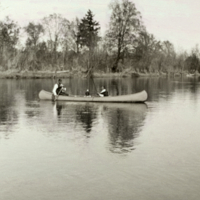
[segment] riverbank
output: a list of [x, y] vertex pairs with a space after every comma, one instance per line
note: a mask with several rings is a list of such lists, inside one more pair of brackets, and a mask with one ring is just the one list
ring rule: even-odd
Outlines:
[[[87, 77], [87, 74], [83, 72], [77, 72], [79, 71], [74, 72], [67, 70], [63, 71], [56, 71], [58, 72], [50, 71], [20, 71], [22, 72], [14, 71], [8, 71], [0, 72], [0, 78], [3, 79], [28, 79], [30, 78], [34, 79], [59, 78], [64, 78], [83, 77], [81, 78]], [[176, 77], [182, 76], [193, 77], [200, 76], [200, 74], [199, 73], [189, 74], [185, 72], [183, 73], [174, 72], [166, 73], [160, 72], [162, 73], [145, 73], [130, 71], [123, 71], [125, 72], [114, 73], [94, 72], [93, 75], [94, 78], [105, 78], [118, 77], [122, 78], [129, 77], [161, 77], [165, 76]]]

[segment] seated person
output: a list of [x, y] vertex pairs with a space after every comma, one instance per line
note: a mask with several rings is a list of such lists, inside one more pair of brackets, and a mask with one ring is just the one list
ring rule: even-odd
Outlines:
[[68, 96], [68, 94], [66, 92], [66, 88], [63, 87], [62, 80], [60, 79], [59, 78], [58, 83], [55, 84], [53, 89], [52, 92], [54, 96], [63, 95]]
[[87, 97], [91, 97], [91, 96], [88, 88], [85, 93], [86, 98]]
[[108, 91], [104, 88], [106, 87], [102, 86], [102, 91], [99, 93], [97, 94], [101, 97], [109, 96], [108, 95]]

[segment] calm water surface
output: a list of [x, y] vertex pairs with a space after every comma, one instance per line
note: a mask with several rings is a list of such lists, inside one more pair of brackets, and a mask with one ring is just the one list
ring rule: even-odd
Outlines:
[[[54, 80], [0, 80], [0, 200], [107, 200], [113, 199], [118, 200], [162, 200], [200, 200], [200, 194], [200, 110], [200, 80], [196, 78], [170, 78], [143, 78], [133, 79], [125, 78], [123, 79], [95, 79], [95, 86], [90, 80], [90, 89], [93, 94], [104, 85], [108, 88], [110, 95], [130, 94], [145, 89], [149, 96], [146, 104], [80, 103], [39, 101], [38, 94], [41, 89], [52, 90]], [[67, 87], [69, 94], [82, 95], [88, 86], [88, 81], [84, 79], [64, 79], [63, 82]]]

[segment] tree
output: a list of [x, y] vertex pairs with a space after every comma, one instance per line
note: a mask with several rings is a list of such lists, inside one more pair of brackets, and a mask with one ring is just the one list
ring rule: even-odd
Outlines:
[[28, 26], [27, 26], [24, 28], [28, 35], [28, 39], [27, 39], [26, 43], [28, 46], [32, 46], [36, 47], [37, 43], [38, 45], [39, 39], [44, 32], [44, 29], [42, 25], [38, 23], [39, 24], [29, 23]]
[[106, 36], [108, 39], [110, 48], [116, 48], [116, 56], [115, 61], [112, 67], [112, 71], [115, 72], [117, 71], [118, 65], [119, 60], [121, 59], [124, 53], [124, 51], [127, 46], [128, 45], [132, 44], [134, 47], [135, 43], [135, 39], [137, 38], [139, 31], [143, 28], [141, 24], [141, 16], [139, 12], [137, 10], [134, 3], [133, 3], [128, 0], [122, 0], [121, 4], [117, 1], [114, 1], [116, 2], [110, 4], [110, 8], [112, 9], [112, 12], [109, 25], [109, 29], [107, 32]]
[[79, 43], [78, 30], [80, 22], [81, 21], [77, 18], [76, 18], [70, 22], [69, 21], [68, 30], [69, 31], [65, 32], [63, 40], [63, 48], [64, 52], [66, 50], [73, 51], [77, 53], [79, 52]]
[[1, 64], [8, 67], [8, 63], [12, 63], [12, 60], [14, 57], [16, 50], [15, 46], [16, 46], [19, 39], [19, 36], [20, 28], [17, 23], [12, 20], [8, 17], [6, 17], [6, 18], [4, 21], [0, 22], [0, 56]]
[[46, 17], [42, 20], [45, 31], [48, 37], [47, 45], [52, 55], [52, 60], [51, 58], [52, 64], [56, 64], [57, 60], [57, 51], [59, 47], [62, 48], [63, 42], [63, 38], [64, 40], [67, 30], [68, 32], [69, 21], [58, 14], [52, 14], [47, 17]]
[[196, 54], [194, 53], [193, 53], [185, 60], [187, 61], [185, 61], [189, 72], [192, 73], [194, 73], [198, 71], [199, 72], [200, 65], [200, 61]]
[[185, 61], [187, 57], [187, 54], [184, 50], [183, 52], [179, 52], [179, 53], [176, 57], [176, 65], [179, 70], [182, 75], [183, 73], [183, 72], [185, 69]]
[[5, 21], [1, 22], [0, 23], [0, 36], [1, 46], [4, 42], [5, 45], [5, 43], [10, 46], [14, 46], [16, 45], [19, 38], [19, 33], [20, 29], [17, 23], [12, 20], [8, 17], [6, 17]]
[[150, 67], [152, 62], [156, 55], [158, 55], [160, 50], [161, 50], [161, 45], [159, 41], [157, 41], [153, 35], [148, 33], [145, 31], [141, 31], [137, 40], [137, 45], [134, 57], [136, 58], [136, 61], [141, 62], [142, 62], [143, 69], [146, 69], [148, 72], [150, 69]]
[[[82, 49], [82, 54], [85, 54], [85, 60], [84, 58], [87, 68], [87, 75], [91, 76], [92, 74], [92, 69], [93, 69], [95, 65], [93, 61], [93, 59], [95, 56], [95, 48], [97, 45], [97, 43], [100, 39], [99, 35], [98, 37], [98, 32], [100, 28], [99, 23], [95, 21], [94, 20], [94, 16], [91, 10], [88, 10], [87, 14], [81, 20], [79, 26], [78, 25], [77, 41], [78, 47], [80, 44], [81, 51]], [[87, 47], [90, 50], [88, 51], [87, 52]]]
[[174, 70], [176, 58], [176, 54], [175, 51], [174, 46], [171, 42], [167, 41], [163, 41], [165, 42], [162, 42], [162, 52], [164, 56], [163, 62], [164, 66], [164, 71], [168, 71], [169, 72], [170, 70]]
[[[29, 70], [34, 70], [39, 69], [41, 68], [41, 64], [42, 62], [38, 53], [39, 50], [41, 45], [40, 45], [39, 41], [40, 42], [41, 35], [44, 34], [44, 29], [42, 25], [40, 23], [36, 24], [32, 22], [30, 22], [24, 29], [28, 36], [28, 37], [26, 41], [26, 50], [22, 55], [24, 62], [18, 61], [20, 62], [19, 66], [23, 69], [25, 67]], [[45, 54], [41, 55], [44, 56], [44, 55]]]
[[85, 16], [81, 21], [79, 25], [78, 37], [78, 41], [81, 46], [86, 46], [88, 47], [90, 51], [96, 46], [98, 41], [99, 41], [100, 37], [98, 36], [98, 32], [100, 28], [98, 22], [94, 21], [94, 15], [93, 15], [91, 10], [88, 10], [87, 14]]

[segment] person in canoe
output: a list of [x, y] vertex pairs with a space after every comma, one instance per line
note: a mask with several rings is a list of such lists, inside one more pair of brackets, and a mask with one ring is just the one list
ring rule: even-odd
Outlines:
[[58, 95], [63, 95], [68, 96], [68, 94], [66, 92], [66, 87], [65, 89], [62, 83], [62, 80], [60, 79], [59, 78], [58, 83], [55, 84], [52, 91], [53, 95], [53, 99], [55, 100], [55, 97], [60, 96]]
[[103, 97], [108, 96], [108, 92], [104, 86], [102, 86], [102, 89], [100, 93], [97, 94], [101, 97]]
[[89, 90], [88, 88], [85, 93], [85, 97], [91, 97]]

